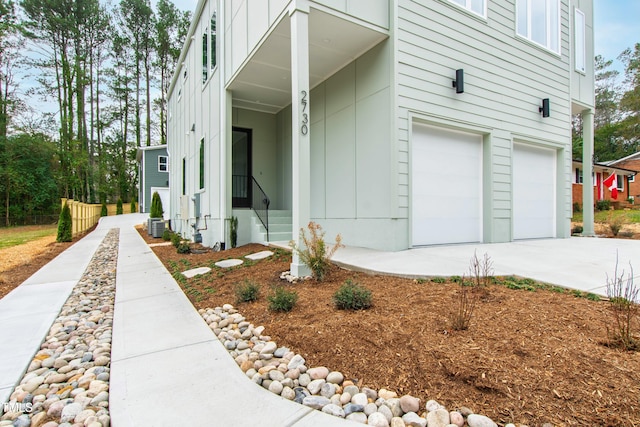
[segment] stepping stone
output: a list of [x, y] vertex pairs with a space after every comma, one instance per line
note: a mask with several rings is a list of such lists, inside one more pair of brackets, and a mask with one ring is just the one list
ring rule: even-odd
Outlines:
[[267, 258], [273, 255], [273, 252], [266, 250], [264, 251], [263, 251], [248, 255], [245, 256], [245, 258], [256, 261], [257, 260], [259, 260]]
[[227, 260], [223, 260], [215, 263], [216, 266], [223, 268], [228, 268], [237, 266], [242, 264], [243, 262], [242, 260], [238, 259], [229, 259]]
[[153, 243], [147, 245], [150, 247], [159, 247], [172, 245], [172, 243], [170, 242], [164, 242], [160, 243]]
[[182, 272], [182, 275], [188, 278], [191, 278], [196, 276], [199, 275], [205, 274], [211, 271], [211, 268], [207, 267], [201, 267], [193, 269]]

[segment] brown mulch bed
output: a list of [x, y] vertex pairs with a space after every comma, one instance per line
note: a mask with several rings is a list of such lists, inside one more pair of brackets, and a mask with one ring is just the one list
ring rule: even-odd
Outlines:
[[[173, 246], [153, 247], [154, 251], [172, 274], [200, 266], [212, 266], [212, 272], [192, 279], [179, 279], [181, 286], [196, 308], [216, 307], [231, 302], [252, 324], [266, 326], [266, 332], [281, 346], [287, 346], [307, 360], [308, 366], [324, 366], [341, 372], [361, 385], [377, 389], [384, 388], [418, 397], [423, 401], [434, 399], [451, 409], [464, 405], [501, 423], [514, 422], [536, 427], [548, 422], [556, 426], [640, 426], [640, 352], [627, 352], [607, 347], [606, 323], [609, 318], [607, 302], [579, 298], [569, 292], [513, 290], [501, 285], [492, 285], [479, 298], [469, 330], [452, 331], [449, 320], [460, 286], [454, 282], [438, 283], [356, 273], [334, 267], [328, 279], [321, 283], [312, 280], [290, 286], [299, 294], [298, 303], [290, 313], [272, 313], [267, 308], [266, 296], [273, 285], [286, 283], [279, 279], [280, 273], [289, 269], [290, 254], [279, 251], [271, 258], [224, 270], [212, 265], [217, 260], [242, 257], [266, 249], [260, 245], [249, 245], [221, 252], [179, 255]], [[332, 295], [348, 278], [372, 289], [374, 306], [368, 310], [355, 312], [336, 310], [332, 303]], [[261, 298], [255, 303], [235, 304], [234, 286], [247, 279], [261, 284]], [[160, 243], [143, 232], [142, 236], [149, 242]]]

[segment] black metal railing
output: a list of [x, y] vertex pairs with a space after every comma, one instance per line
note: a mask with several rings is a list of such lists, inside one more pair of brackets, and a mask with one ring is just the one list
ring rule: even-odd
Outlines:
[[251, 207], [254, 211], [258, 217], [265, 228], [267, 233], [267, 243], [269, 240], [269, 227], [268, 212], [270, 201], [268, 197], [262, 188], [252, 175], [252, 200]]

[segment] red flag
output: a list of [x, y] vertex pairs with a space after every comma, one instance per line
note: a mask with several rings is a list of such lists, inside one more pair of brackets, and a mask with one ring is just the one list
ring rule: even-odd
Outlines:
[[617, 177], [615, 173], [612, 173], [608, 178], [603, 181], [603, 184], [610, 190], [612, 199], [616, 200], [618, 192], [617, 187]]

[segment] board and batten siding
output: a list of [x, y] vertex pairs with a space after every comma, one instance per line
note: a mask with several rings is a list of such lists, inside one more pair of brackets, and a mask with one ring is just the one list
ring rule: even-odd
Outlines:
[[[410, 133], [413, 120], [477, 132], [485, 135], [485, 148], [489, 156], [485, 161], [485, 215], [491, 223], [485, 225], [485, 241], [511, 241], [512, 144], [515, 139], [558, 148], [567, 185], [560, 180], [558, 192], [570, 191], [570, 165], [571, 137], [570, 133], [569, 8], [568, 0], [561, 2], [561, 55], [556, 54], [516, 35], [515, 1], [488, 1], [487, 19], [466, 11], [447, 0], [424, 1], [398, 0], [396, 46], [397, 71], [396, 84], [398, 111], [398, 201], [400, 216], [409, 216]], [[463, 94], [457, 94], [452, 86], [455, 69], [464, 68], [465, 87]], [[551, 117], [543, 119], [538, 110], [543, 98], [551, 99]], [[568, 204], [562, 206], [567, 211], [557, 219], [571, 214]]]

